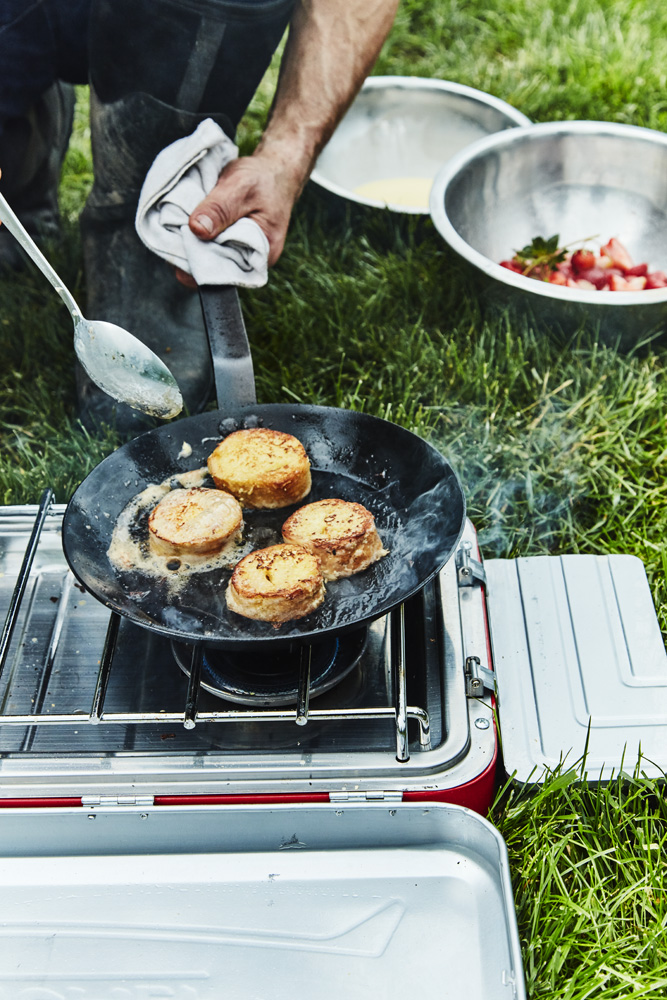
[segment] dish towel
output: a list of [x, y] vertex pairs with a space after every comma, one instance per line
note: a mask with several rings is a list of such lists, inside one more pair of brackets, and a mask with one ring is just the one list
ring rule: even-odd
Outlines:
[[192, 134], [176, 141], [160, 152], [147, 173], [140, 195], [135, 223], [137, 233], [147, 248], [173, 265], [192, 275], [199, 285], [235, 285], [245, 287], [260, 287], [267, 283], [268, 239], [258, 224], [247, 218], [235, 222], [212, 241], [202, 241], [189, 229], [188, 220], [191, 213], [203, 198], [213, 189], [223, 168], [238, 156], [238, 149], [234, 143], [212, 119], [204, 119]]

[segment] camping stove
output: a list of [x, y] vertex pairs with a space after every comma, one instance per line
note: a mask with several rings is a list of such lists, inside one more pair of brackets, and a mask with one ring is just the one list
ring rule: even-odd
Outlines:
[[482, 570], [473, 525], [468, 521], [456, 555], [421, 593], [369, 626], [313, 645], [273, 653], [203, 649], [172, 642], [112, 613], [77, 583], [63, 557], [60, 532], [64, 508], [45, 499], [41, 507], [9, 507], [0, 512], [0, 614], [8, 616], [0, 652], [0, 795], [7, 800], [80, 799], [83, 805], [119, 798], [159, 804], [198, 801], [342, 801], [354, 799], [439, 799], [486, 811], [492, 795], [497, 750]]
[[0, 646], [0, 935], [0, 1000], [47, 996], [62, 1000], [141, 1000], [156, 995], [184, 1000], [257, 997], [266, 1000], [401, 997], [408, 982], [423, 982], [434, 996], [478, 1000], [526, 1000], [506, 847], [496, 829], [480, 815], [492, 800], [497, 752], [495, 712], [500, 716], [505, 769], [518, 781], [538, 781], [547, 767], [566, 766], [600, 781], [624, 768], [663, 776], [667, 754], [667, 660], [643, 566], [634, 557], [580, 555], [480, 562], [474, 527], [467, 521], [457, 552], [423, 591], [366, 629], [270, 656], [179, 646], [118, 616], [82, 590], [67, 568], [61, 545], [62, 509], [46, 493], [41, 505], [0, 510], [0, 605], [7, 618]]
[[583, 555], [480, 561], [475, 529], [468, 520], [455, 555], [422, 591], [368, 627], [274, 653], [252, 647], [241, 652], [183, 645], [121, 618], [85, 591], [69, 571], [60, 543], [64, 506], [53, 505], [48, 491], [40, 507], [8, 507], [0, 510], [0, 614], [7, 616], [0, 649], [0, 803], [67, 799], [82, 805], [117, 801], [160, 804], [380, 800], [440, 800], [487, 812], [493, 792], [497, 751], [495, 712], [499, 711], [506, 771], [521, 781], [534, 781], [545, 769], [584, 761], [589, 779], [600, 780], [641, 763], [641, 772], [660, 777], [667, 754], [667, 659], [644, 569], [636, 557]]

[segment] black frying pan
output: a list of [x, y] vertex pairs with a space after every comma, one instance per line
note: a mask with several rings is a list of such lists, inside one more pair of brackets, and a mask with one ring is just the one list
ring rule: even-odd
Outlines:
[[[67, 560], [78, 580], [101, 602], [140, 625], [180, 640], [229, 647], [271, 643], [308, 642], [371, 622], [416, 593], [441, 569], [455, 549], [465, 522], [465, 499], [459, 480], [445, 458], [427, 442], [399, 426], [358, 412], [307, 405], [259, 405], [253, 402], [195, 416], [144, 433], [108, 456], [81, 484], [68, 505], [63, 524], [63, 545]], [[258, 424], [295, 435], [303, 443], [311, 463], [313, 490], [301, 503], [332, 497], [359, 502], [371, 511], [389, 555], [360, 574], [327, 584], [326, 601], [312, 614], [277, 627], [238, 616], [227, 609], [224, 595], [230, 572], [222, 570], [194, 575], [176, 596], [171, 596], [167, 582], [135, 573], [119, 574], [106, 557], [116, 519], [132, 497], [151, 484], [162, 482], [173, 475], [202, 467], [218, 440], [232, 429]], [[249, 529], [267, 545], [280, 540], [280, 527], [296, 506], [274, 511], [245, 511], [244, 516]], [[233, 362], [224, 377], [216, 367], [217, 398], [226, 398], [244, 380], [238, 378], [239, 350], [230, 349], [226, 339], [227, 351]], [[185, 441], [193, 448], [187, 460], [178, 457]], [[241, 394], [255, 395], [246, 385]], [[211, 349], [216, 361], [214, 336]], [[222, 385], [227, 376], [233, 384]]]

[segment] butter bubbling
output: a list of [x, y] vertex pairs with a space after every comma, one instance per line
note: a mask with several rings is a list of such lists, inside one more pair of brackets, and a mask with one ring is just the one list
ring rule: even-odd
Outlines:
[[107, 552], [109, 560], [115, 569], [121, 574], [136, 573], [168, 581], [170, 591], [178, 590], [193, 574], [220, 570], [230, 570], [252, 547], [238, 535], [233, 536], [218, 552], [201, 554], [191, 553], [176, 555], [159, 551], [148, 529], [148, 517], [157, 504], [173, 489], [191, 488], [201, 486], [209, 475], [206, 467], [173, 476], [159, 484], [152, 484], [133, 497], [121, 512], [114, 527], [111, 542]]

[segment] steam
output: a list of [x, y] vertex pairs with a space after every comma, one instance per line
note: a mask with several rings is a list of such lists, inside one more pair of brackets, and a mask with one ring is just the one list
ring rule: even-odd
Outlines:
[[542, 412], [539, 419], [527, 424], [524, 414], [515, 414], [512, 421], [494, 423], [477, 407], [471, 406], [448, 412], [445, 419], [454, 433], [436, 438], [432, 441], [449, 459], [462, 481], [467, 502], [468, 516], [476, 527], [481, 550], [485, 557], [510, 557], [518, 555], [544, 554], [571, 546], [577, 532], [576, 519], [581, 515], [590, 478], [589, 472], [590, 452], [582, 446], [581, 431], [568, 424], [566, 409], [552, 402]]

